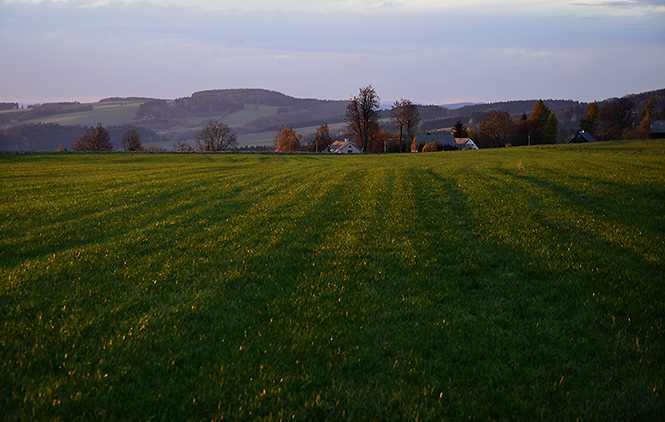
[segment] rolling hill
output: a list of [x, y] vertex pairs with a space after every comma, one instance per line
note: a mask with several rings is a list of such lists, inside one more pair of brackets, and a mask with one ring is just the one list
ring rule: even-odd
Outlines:
[[[7, 107], [0, 107], [0, 150], [54, 150], [60, 145], [66, 149], [91, 126], [100, 123], [110, 130], [115, 147], [120, 149], [120, 137], [127, 129], [140, 128], [145, 143], [169, 150], [175, 141], [191, 139], [193, 133], [211, 120], [220, 120], [231, 126], [238, 136], [240, 146], [271, 145], [277, 126], [293, 126], [306, 139], [312, 136], [318, 126], [327, 122], [333, 136], [344, 136], [344, 115], [348, 101], [295, 98], [282, 93], [263, 89], [219, 89], [196, 92], [190, 96], [172, 100], [137, 97], [115, 97], [103, 99], [96, 103], [81, 104], [77, 102], [40, 104], [20, 109], [16, 103], [3, 103]], [[533, 110], [536, 99], [479, 104], [469, 104], [454, 109], [436, 105], [419, 105], [422, 122], [419, 130], [423, 132], [450, 129], [459, 119], [468, 127], [476, 127], [489, 110], [507, 111], [516, 118]], [[576, 131], [588, 104], [571, 100], [545, 100], [545, 104], [556, 114], [560, 124], [560, 138], [566, 138]], [[665, 89], [627, 96], [640, 111], [650, 97], [654, 98], [658, 111], [665, 106]], [[381, 112], [383, 129], [391, 130], [388, 109]], [[600, 102], [600, 106], [612, 100], [608, 99]]]

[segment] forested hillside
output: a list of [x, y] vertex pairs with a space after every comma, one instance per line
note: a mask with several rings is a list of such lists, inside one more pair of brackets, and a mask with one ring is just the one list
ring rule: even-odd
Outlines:
[[[539, 100], [529, 100], [513, 101], [471, 105], [452, 110], [436, 106], [419, 106], [422, 122], [419, 129], [423, 132], [449, 129], [459, 120], [467, 127], [477, 129], [480, 122], [485, 118], [490, 111], [506, 112], [518, 122], [524, 115], [529, 116], [533, 111], [535, 103]], [[564, 140], [571, 137], [580, 129], [580, 123], [586, 112], [589, 103], [580, 102], [571, 100], [550, 100], [543, 100], [544, 105], [556, 115], [559, 125], [559, 139]], [[661, 89], [642, 93], [629, 95], [621, 98], [630, 106], [632, 113], [636, 116], [645, 109], [650, 98], [652, 99], [656, 112], [660, 113], [665, 107], [665, 89]], [[610, 98], [598, 102], [598, 107], [601, 109], [618, 100], [618, 98]]]

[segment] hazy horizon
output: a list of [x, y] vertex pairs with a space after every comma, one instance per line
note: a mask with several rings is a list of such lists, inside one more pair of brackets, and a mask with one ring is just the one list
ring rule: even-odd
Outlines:
[[104, 98], [130, 96], [175, 99], [208, 89], [263, 88], [299, 98], [345, 100], [356, 94], [361, 86], [372, 85], [384, 102], [406, 97], [416, 103], [435, 104], [541, 99], [567, 99], [586, 102], [665, 88], [665, 7], [660, 0], [634, 0], [622, 1], [584, 0], [568, 2], [540, 1], [471, 0], [461, 4], [451, 1], [418, 0], [402, 1], [348, 0], [338, 2], [293, 0], [248, 0], [239, 5], [236, 1], [185, 0], [0, 0], [0, 53], [6, 62], [0, 82], [0, 100], [29, 104], [56, 101], [94, 102]]

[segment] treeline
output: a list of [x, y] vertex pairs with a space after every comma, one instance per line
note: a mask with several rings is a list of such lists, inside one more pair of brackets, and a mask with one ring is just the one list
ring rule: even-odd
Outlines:
[[14, 110], [19, 109], [19, 107], [18, 103], [12, 102], [0, 102], [0, 111], [10, 110]]
[[157, 98], [143, 97], [109, 97], [100, 100], [99, 103], [102, 104], [108, 104], [129, 103], [144, 102], [154, 100]]
[[[532, 109], [537, 101], [514, 101], [471, 105], [452, 110], [436, 106], [418, 106], [423, 121], [418, 129], [422, 132], [431, 132], [451, 128], [458, 120], [462, 122], [468, 127], [479, 133], [479, 125], [492, 111], [508, 114], [517, 127], [524, 120], [529, 118], [533, 112]], [[665, 116], [659, 117], [659, 111], [665, 109], [665, 89], [629, 95], [621, 98], [611, 98], [596, 103], [599, 110], [607, 109], [604, 114], [604, 122], [618, 121], [610, 115], [624, 114], [623, 123], [619, 124], [604, 123], [601, 127], [598, 117], [598, 131], [594, 134], [599, 140], [620, 139], [626, 136], [638, 136], [629, 129], [635, 129], [641, 122], [643, 112], [651, 99], [657, 119], [665, 119]], [[590, 104], [568, 100], [542, 100], [544, 106], [554, 114], [558, 121], [558, 141], [564, 141], [570, 139], [580, 130], [580, 126]], [[503, 141], [514, 145], [528, 145], [528, 131], [523, 130], [526, 124], [522, 124], [522, 130], [513, 130], [513, 136]], [[491, 142], [485, 144], [480, 139], [481, 145], [488, 146]], [[615, 110], [619, 106], [623, 111]]]
[[197, 101], [190, 98], [182, 98], [173, 101], [161, 100], [154, 100], [148, 101], [140, 105], [134, 120], [137, 123], [169, 123], [175, 119], [181, 119], [189, 117], [222, 116], [244, 109], [244, 104], [228, 102], [213, 98], [207, 98]]
[[31, 106], [21, 112], [6, 113], [0, 114], [0, 124], [15, 124], [38, 118], [61, 114], [65, 114], [79, 112], [91, 111], [94, 107], [90, 104], [82, 104], [78, 102], [59, 102], [57, 103], [48, 103]]
[[[32, 151], [54, 151], [60, 148], [69, 150], [75, 141], [84, 135], [89, 128], [82, 126], [63, 126], [51, 123], [19, 124], [0, 130], [0, 150], [9, 151], [27, 150]], [[111, 126], [107, 128], [114, 149], [120, 149], [122, 135], [131, 129], [139, 133], [144, 144], [163, 142], [167, 140], [150, 129], [129, 125]]]

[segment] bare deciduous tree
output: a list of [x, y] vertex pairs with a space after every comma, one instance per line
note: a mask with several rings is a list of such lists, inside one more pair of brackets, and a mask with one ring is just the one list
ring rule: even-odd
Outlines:
[[488, 139], [494, 147], [502, 146], [513, 137], [516, 128], [516, 124], [512, 119], [507, 111], [498, 111], [492, 110], [488, 113], [487, 117], [480, 122], [479, 127], [481, 138]]
[[201, 151], [222, 151], [234, 148], [237, 146], [237, 142], [236, 135], [232, 133], [228, 125], [216, 120], [210, 122], [202, 129], [194, 133], [193, 137], [196, 143], [197, 148]]
[[598, 130], [598, 135], [601, 140], [606, 141], [623, 139], [624, 132], [631, 128], [634, 122], [634, 102], [626, 98], [620, 98], [610, 103], [600, 110], [599, 121], [600, 119], [600, 126]]
[[178, 152], [192, 152], [193, 148], [183, 139], [178, 139], [173, 145], [173, 151]]
[[313, 152], [320, 152], [327, 151], [329, 146], [332, 142], [329, 132], [329, 128], [327, 124], [325, 124], [320, 126], [317, 130], [315, 138], [310, 142], [308, 147], [308, 151]]
[[130, 151], [134, 152], [144, 150], [141, 141], [141, 136], [136, 130], [132, 129], [123, 134], [121, 140], [123, 149], [126, 151]]
[[391, 114], [390, 119], [394, 127], [399, 130], [399, 144], [400, 152], [403, 152], [403, 140], [405, 133], [407, 136], [407, 140], [412, 138], [416, 128], [420, 122], [420, 117], [418, 109], [410, 100], [400, 99], [394, 103], [391, 109]]
[[373, 87], [370, 85], [360, 89], [359, 95], [353, 97], [348, 105], [345, 115], [345, 121], [350, 136], [355, 138], [356, 142], [363, 152], [367, 152], [370, 145], [370, 141], [375, 134], [380, 130], [378, 120], [378, 111], [380, 100]]

